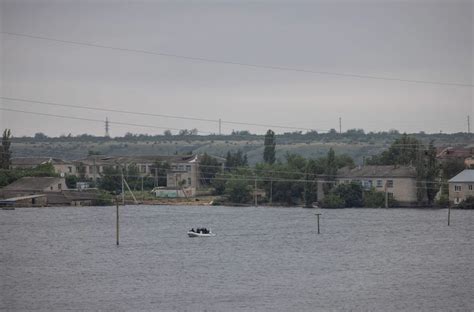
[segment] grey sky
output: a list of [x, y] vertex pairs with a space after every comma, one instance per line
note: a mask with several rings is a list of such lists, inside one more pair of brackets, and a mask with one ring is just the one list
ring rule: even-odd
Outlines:
[[[0, 9], [1, 31], [12, 32], [120, 47], [245, 63], [298, 68], [310, 70], [421, 80], [473, 84], [473, 6], [473, 1], [262, 1], [258, 2], [236, 1], [16, 1], [3, 0]], [[60, 43], [3, 34], [0, 39], [2, 96], [78, 105], [82, 105], [157, 113], [321, 129], [338, 128], [338, 116], [343, 117], [343, 128], [362, 128], [368, 131], [395, 129], [411, 132], [451, 132], [466, 131], [466, 115], [474, 119], [473, 88], [342, 77], [201, 62]], [[91, 133], [103, 134], [103, 124], [0, 111], [1, 128], [12, 128], [14, 135], [30, 135], [40, 131], [50, 135]], [[66, 115], [126, 122], [176, 128], [197, 128], [202, 131], [218, 132], [217, 124], [89, 111], [7, 101], [3, 99], [1, 107]], [[126, 132], [159, 133], [163, 131], [133, 127], [112, 125], [112, 135], [121, 135]], [[265, 128], [223, 124], [223, 133], [236, 129], [263, 132]]]

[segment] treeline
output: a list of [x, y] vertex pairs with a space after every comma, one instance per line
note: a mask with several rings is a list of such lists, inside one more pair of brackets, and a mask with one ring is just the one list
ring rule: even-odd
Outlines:
[[[12, 142], [24, 143], [53, 142], [96, 142], [96, 143], [113, 141], [118, 142], [166, 141], [247, 141], [260, 140], [264, 139], [264, 135], [251, 133], [247, 130], [239, 131], [234, 131], [230, 134], [221, 135], [215, 134], [203, 135], [199, 133], [198, 129], [183, 129], [178, 132], [173, 134], [170, 130], [166, 130], [163, 134], [157, 135], [127, 133], [121, 137], [112, 137], [96, 136], [88, 134], [74, 135], [70, 134], [57, 137], [50, 137], [42, 133], [37, 133], [31, 137], [14, 137]], [[328, 132], [320, 133], [316, 131], [310, 131], [304, 132], [300, 131], [290, 132], [275, 135], [280, 144], [298, 143], [311, 141], [330, 142], [340, 142], [349, 143], [358, 142], [371, 144], [380, 143], [390, 143], [399, 137], [400, 133], [396, 130], [377, 132], [366, 132], [361, 129], [350, 129], [344, 132], [340, 133], [333, 129]], [[464, 133], [442, 134], [444, 133], [428, 134], [422, 132], [409, 135], [423, 142], [428, 142], [433, 140], [437, 142], [448, 142], [452, 144], [464, 144], [473, 138], [472, 134]]]

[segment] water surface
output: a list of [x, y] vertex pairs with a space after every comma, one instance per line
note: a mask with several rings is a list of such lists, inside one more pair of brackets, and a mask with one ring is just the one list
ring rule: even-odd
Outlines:
[[[61, 208], [26, 208], [0, 212], [0, 276], [1, 280], [0, 309], [15, 311], [37, 310], [44, 311], [89, 310], [125, 311], [131, 310], [178, 311], [298, 311], [359, 310], [398, 311], [403, 310], [444, 311], [448, 310], [469, 311], [474, 309], [473, 211], [452, 211], [451, 227], [447, 227], [447, 210], [385, 209], [350, 209], [322, 210], [320, 235], [316, 235], [316, 210], [297, 208], [263, 208], [148, 206], [129, 206], [121, 208], [121, 240], [119, 248], [115, 244], [115, 207]], [[217, 235], [213, 238], [188, 238], [185, 231], [196, 226], [210, 226]]]

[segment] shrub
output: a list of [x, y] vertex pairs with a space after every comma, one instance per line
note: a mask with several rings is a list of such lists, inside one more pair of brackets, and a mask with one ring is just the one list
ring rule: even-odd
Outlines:
[[467, 198], [457, 205], [457, 208], [464, 209], [474, 209], [474, 197], [472, 196], [467, 197]]
[[365, 192], [364, 193], [364, 207], [371, 208], [376, 208], [385, 207], [385, 195], [383, 192], [379, 192], [373, 189], [370, 190]]
[[330, 193], [323, 199], [321, 203], [321, 207], [326, 208], [343, 208], [345, 207], [345, 203], [344, 199], [337, 195], [333, 193]]
[[363, 190], [361, 185], [357, 183], [351, 183], [349, 184], [340, 184], [335, 188], [331, 192], [339, 197], [343, 199], [345, 207], [363, 207], [364, 205], [363, 194]]
[[436, 207], [445, 208], [449, 206], [449, 198], [446, 194], [442, 194], [436, 202]]

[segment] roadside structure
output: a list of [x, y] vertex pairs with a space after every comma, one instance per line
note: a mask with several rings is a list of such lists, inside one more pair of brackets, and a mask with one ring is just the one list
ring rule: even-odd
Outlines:
[[474, 169], [466, 169], [457, 175], [452, 178], [448, 181], [449, 185], [449, 201], [456, 205], [458, 204], [470, 196], [474, 196]]
[[395, 200], [399, 206], [411, 206], [417, 202], [416, 168], [409, 166], [398, 166], [388, 165], [386, 166], [360, 166], [353, 168], [346, 167], [339, 169], [336, 178], [336, 184], [356, 182], [361, 184], [365, 190], [373, 189], [379, 192], [387, 193], [387, 195]]

